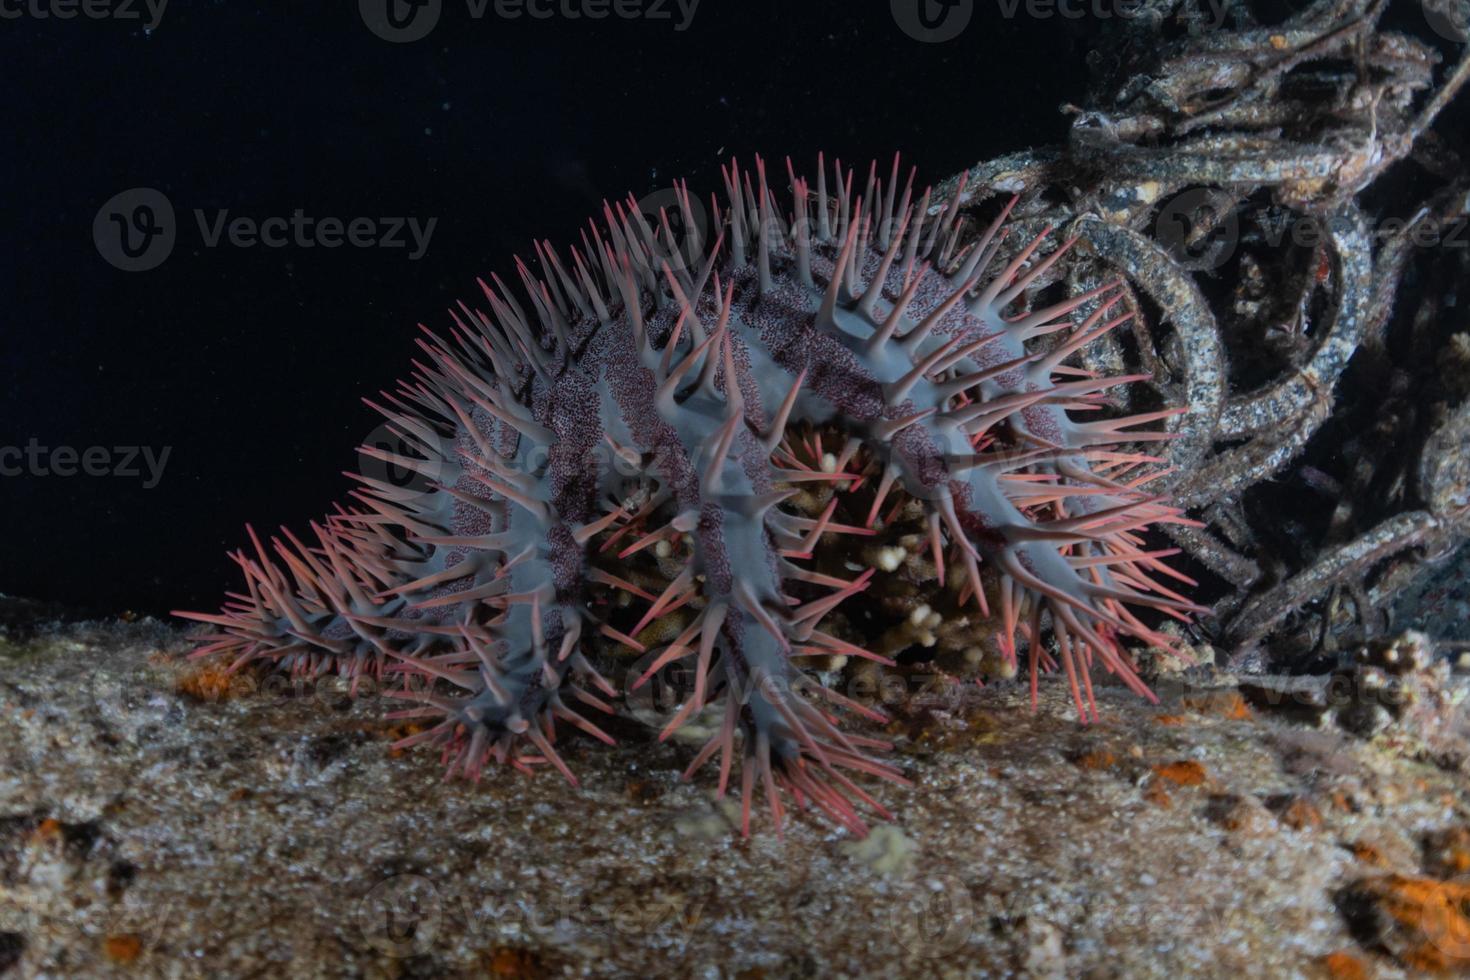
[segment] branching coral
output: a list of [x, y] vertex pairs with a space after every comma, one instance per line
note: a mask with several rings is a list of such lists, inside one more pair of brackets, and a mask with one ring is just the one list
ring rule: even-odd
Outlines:
[[1464, 3], [1391, 4], [1382, 0], [1318, 0], [1292, 9], [1249, 1], [1143, 0], [1133, 15], [1106, 24], [1109, 37], [1088, 56], [1095, 80], [1086, 108], [1074, 107], [1069, 142], [980, 163], [937, 193], [961, 195], [961, 211], [1021, 192], [1021, 221], [1052, 223], [1084, 238], [1097, 255], [1069, 273], [1075, 285], [1086, 286], [1106, 268], [1128, 269], [1133, 303], [1150, 313], [1087, 352], [1088, 363], [1119, 371], [1135, 357], [1166, 404], [1192, 406], [1183, 435], [1164, 452], [1176, 471], [1162, 485], [1205, 526], [1170, 525], [1165, 531], [1209, 577], [1195, 595], [1212, 606], [1199, 631], [1242, 663], [1263, 661], [1294, 671], [1381, 633], [1399, 593], [1470, 534], [1463, 432], [1470, 414], [1460, 356], [1470, 205], [1461, 125], [1449, 121], [1470, 74]]

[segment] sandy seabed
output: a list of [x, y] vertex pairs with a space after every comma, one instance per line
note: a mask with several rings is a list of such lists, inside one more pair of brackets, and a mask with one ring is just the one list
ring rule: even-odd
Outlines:
[[184, 660], [185, 634], [149, 620], [11, 628], [0, 650], [0, 972], [24, 976], [653, 976], [1404, 976], [1470, 964], [1470, 934], [1461, 915], [1470, 904], [1470, 773], [1461, 754], [1465, 679], [1444, 669], [1421, 710], [1354, 734], [1296, 698], [1261, 701], [1262, 684], [1205, 668], [1161, 682], [1158, 707], [1111, 686], [1099, 688], [1101, 724], [1079, 727], [1063, 682], [1044, 682], [1038, 713], [1017, 684], [915, 697], [894, 713], [895, 754], [915, 786], [873, 789], [895, 816], [862, 841], [802, 813], [777, 838], [762, 808], [752, 839], [740, 838], [738, 805], [713, 799], [713, 777], [679, 782], [690, 746], [652, 744], [635, 720], [615, 720], [616, 749], [571, 737], [564, 752], [583, 784], [573, 789], [555, 773], [494, 772], [478, 785], [444, 781], [432, 752], [392, 753], [383, 697], [345, 698], [334, 684], [304, 691], [241, 684]]

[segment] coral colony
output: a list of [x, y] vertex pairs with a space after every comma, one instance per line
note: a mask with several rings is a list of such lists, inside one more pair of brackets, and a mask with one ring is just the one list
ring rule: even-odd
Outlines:
[[[447, 337], [426, 329], [411, 378], [374, 405], [406, 452], [368, 447], [352, 503], [313, 527], [315, 545], [292, 534], [234, 555], [247, 583], [217, 614], [181, 613], [216, 626], [195, 655], [224, 657], [231, 669], [262, 663], [303, 676], [382, 677], [409, 703], [410, 735], [399, 743], [439, 746], [449, 770], [477, 780], [491, 761], [524, 770], [545, 762], [576, 782], [555, 746], [558, 720], [611, 743], [587, 712], [611, 712], [606, 649], [644, 657], [627, 675], [629, 692], [677, 666], [688, 685], [661, 738], [699, 717], [713, 730], [684, 775], [715, 763], [721, 794], [738, 771], [745, 833], [758, 783], [778, 832], [788, 800], [865, 834], [859, 805], [886, 817], [862, 777], [904, 782], [897, 768], [873, 756], [888, 743], [838, 727], [841, 715], [883, 716], [838, 691], [843, 664], [889, 663], [843, 612], [899, 562], [823, 561], [828, 542], [865, 536], [908, 513], [919, 528], [915, 550], [983, 623], [1004, 677], [1019, 672], [1017, 634], [1023, 639], [1034, 707], [1038, 670], [1063, 671], [1081, 719], [1097, 718], [1092, 679], [1097, 667], [1149, 699], [1123, 641], [1183, 654], [1157, 624], [1200, 610], [1162, 580], [1191, 583], [1144, 543], [1148, 526], [1187, 519], [1145, 487], [1161, 472], [1130, 444], [1169, 438], [1168, 432], [1135, 428], [1186, 409], [1117, 416], [1106, 393], [1145, 376], [1103, 377], [1075, 365], [1075, 353], [1131, 317], [1120, 281], [1037, 304], [1044, 276], [1069, 253], [1044, 230], [1028, 242], [1007, 241], [1009, 206], [982, 231], [959, 219], [958, 192], [941, 208], [912, 198], [913, 173], [900, 189], [898, 158], [887, 181], [873, 167], [857, 195], [852, 172], [819, 164], [815, 186], [787, 169], [791, 197], [778, 201], [759, 158], [754, 172], [724, 168], [724, 198], [712, 197], [711, 248], [679, 243], [672, 226], [697, 227], [694, 202], [681, 184], [674, 207], [651, 222], [633, 205], [609, 205], [566, 256], [538, 242], [539, 277], [518, 261], [519, 291], [495, 276], [482, 285], [487, 313], [460, 303]], [[373, 462], [414, 472], [407, 486], [378, 478]]]

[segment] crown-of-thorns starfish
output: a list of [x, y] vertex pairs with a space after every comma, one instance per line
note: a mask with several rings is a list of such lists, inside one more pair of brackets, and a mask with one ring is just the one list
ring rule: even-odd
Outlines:
[[[922, 503], [935, 566], [964, 569], [964, 595], [986, 614], [998, 597], [1001, 653], [1015, 669], [1017, 627], [1026, 637], [1034, 705], [1037, 669], [1064, 669], [1080, 716], [1096, 718], [1091, 676], [1098, 665], [1150, 699], [1119, 639], [1175, 650], [1137, 611], [1183, 618], [1199, 609], [1159, 579], [1188, 581], [1144, 545], [1143, 529], [1185, 517], [1146, 490], [1153, 458], [1121, 447], [1170, 435], [1134, 429], [1183, 409], [1083, 422], [1070, 412], [1099, 409], [1103, 391], [1144, 376], [1100, 377], [1065, 362], [1129, 317], [1120, 280], [1031, 310], [1033, 288], [1073, 243], [1046, 250], [1049, 228], [997, 265], [1012, 204], [977, 235], [959, 220], [959, 193], [933, 215], [927, 189], [914, 203], [912, 171], [900, 190], [898, 157], [886, 182], [872, 167], [862, 194], [838, 163], [831, 188], [820, 157], [815, 189], [787, 166], [791, 196], [784, 208], [768, 187], [766, 166], [724, 168], [724, 197], [711, 196], [713, 247], [674, 234], [673, 224], [697, 229], [696, 203], [679, 183], [674, 206], [650, 222], [633, 202], [606, 206], [567, 257], [537, 242], [540, 277], [518, 260], [519, 292], [496, 276], [481, 284], [489, 313], [459, 304], [447, 338], [425, 329], [412, 376], [374, 406], [409, 453], [363, 447], [366, 457], [419, 475], [410, 487], [360, 473], [353, 503], [313, 527], [315, 545], [291, 535], [234, 555], [247, 584], [218, 614], [181, 613], [217, 626], [196, 655], [227, 657], [232, 668], [261, 660], [303, 675], [401, 677], [419, 731], [399, 743], [439, 745], [449, 771], [477, 779], [491, 760], [521, 769], [548, 762], [576, 783], [554, 744], [558, 719], [611, 742], [581, 711], [608, 711], [617, 692], [587, 657], [594, 632], [649, 654], [633, 688], [675, 661], [691, 668], [692, 688], [663, 735], [707, 709], [722, 720], [684, 776], [717, 759], [722, 794], [738, 761], [745, 833], [758, 782], [779, 831], [786, 795], [860, 834], [867, 830], [856, 805], [885, 812], [851, 774], [903, 781], [898, 769], [871, 756], [887, 743], [838, 728], [838, 713], [882, 717], [802, 672], [803, 657], [843, 655], [889, 662], [821, 628], [827, 612], [868, 586], [872, 569], [847, 581], [802, 566], [823, 534], [865, 531], [784, 506], [803, 481], [862, 479], [847, 469], [861, 450], [877, 486], [868, 529], [895, 487]], [[639, 587], [592, 561], [672, 541], [688, 542], [687, 562], [659, 594]], [[835, 466], [805, 465], [784, 439], [794, 422], [835, 427], [847, 435]], [[636, 628], [616, 630], [592, 590], [626, 590], [648, 606]], [[687, 625], [663, 648], [647, 652], [635, 638], [647, 624], [686, 605]]]

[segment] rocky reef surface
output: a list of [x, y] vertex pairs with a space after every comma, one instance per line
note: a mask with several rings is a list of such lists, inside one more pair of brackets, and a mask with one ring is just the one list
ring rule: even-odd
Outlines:
[[809, 817], [742, 840], [734, 806], [712, 798], [712, 780], [677, 781], [694, 748], [674, 741], [650, 748], [644, 724], [627, 712], [614, 725], [617, 749], [574, 738], [564, 748], [584, 784], [574, 789], [552, 771], [446, 783], [431, 752], [390, 753], [393, 731], [373, 691], [292, 687], [284, 678], [228, 676], [185, 659], [186, 635], [154, 620], [72, 621], [41, 607], [5, 601], [0, 637], [0, 974], [23, 976], [461, 976], [663, 975], [765, 977], [803, 975], [1078, 976], [1409, 976], [1470, 967], [1470, 768], [1464, 703], [1470, 679], [1417, 633], [1359, 649], [1331, 674], [1314, 677], [1238, 677], [1209, 664], [1152, 679], [1162, 704], [1150, 707], [1120, 687], [1099, 687], [1100, 725], [1078, 726], [1063, 681], [1043, 682], [1040, 711], [1030, 712], [1024, 685], [944, 685], [918, 668], [888, 677], [872, 693], [894, 719], [887, 730], [913, 789], [877, 788], [896, 816], [862, 841]]

